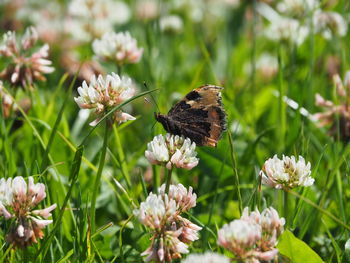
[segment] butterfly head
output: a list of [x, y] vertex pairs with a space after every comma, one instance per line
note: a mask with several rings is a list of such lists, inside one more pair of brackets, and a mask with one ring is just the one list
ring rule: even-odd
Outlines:
[[167, 115], [164, 115], [158, 112], [157, 114], [155, 111], [154, 115], [156, 120], [161, 123], [166, 130], [169, 131], [169, 128], [168, 119]]

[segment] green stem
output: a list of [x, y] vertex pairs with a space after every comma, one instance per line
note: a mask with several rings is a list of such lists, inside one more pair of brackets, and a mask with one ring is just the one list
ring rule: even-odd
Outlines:
[[113, 128], [116, 140], [116, 144], [117, 148], [118, 158], [122, 174], [126, 182], [129, 189], [131, 188], [131, 185], [130, 178], [126, 162], [125, 157], [125, 155], [122, 146], [119, 133], [118, 128], [115, 124], [113, 127]]
[[105, 122], [105, 129], [104, 138], [100, 160], [98, 169], [95, 180], [94, 187], [92, 195], [91, 204], [91, 234], [92, 236], [95, 232], [96, 227], [95, 224], [96, 201], [99, 188], [101, 179], [102, 171], [104, 166], [107, 149], [108, 133], [108, 118]]
[[287, 228], [289, 224], [288, 211], [289, 207], [288, 206], [288, 191], [284, 191], [284, 215], [286, 222], [286, 228]]
[[230, 146], [231, 156], [232, 167], [234, 176], [234, 185], [236, 188], [239, 205], [240, 214], [242, 214], [243, 207], [242, 202], [243, 204], [240, 191], [239, 177], [238, 176], [237, 165], [234, 153], [233, 142], [232, 136], [230, 132], [228, 132]]
[[286, 122], [286, 106], [283, 100], [283, 99], [285, 95], [285, 90], [283, 80], [283, 69], [282, 52], [282, 48], [283, 47], [279, 46], [278, 53], [278, 60], [279, 68], [278, 79], [279, 99], [279, 121], [280, 125], [279, 134], [279, 147], [280, 151], [283, 151], [285, 143]]
[[158, 190], [160, 178], [159, 173], [160, 175], [159, 169], [163, 167], [161, 167], [153, 165], [152, 167], [153, 175], [152, 180], [153, 178], [153, 192], [156, 194], [158, 194]]
[[172, 168], [168, 170], [168, 172], [166, 180], [166, 184], [165, 193], [168, 194], [170, 186], [172, 174]]

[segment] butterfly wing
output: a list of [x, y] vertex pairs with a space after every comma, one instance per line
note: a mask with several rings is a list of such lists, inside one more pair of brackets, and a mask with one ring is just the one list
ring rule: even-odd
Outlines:
[[202, 145], [215, 147], [223, 132], [226, 128], [226, 115], [221, 103], [221, 87], [210, 85], [206, 85], [192, 91], [186, 95], [184, 99], [172, 107], [168, 114], [169, 121], [172, 121], [178, 129], [176, 133], [188, 137], [198, 145]]

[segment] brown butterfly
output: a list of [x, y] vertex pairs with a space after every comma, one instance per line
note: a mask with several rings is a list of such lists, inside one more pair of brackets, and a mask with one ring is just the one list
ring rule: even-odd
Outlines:
[[190, 92], [180, 101], [171, 108], [167, 115], [155, 113], [156, 120], [162, 124], [165, 130], [172, 134], [187, 137], [194, 141], [199, 146], [207, 146], [216, 147], [218, 140], [221, 138], [222, 132], [226, 130], [226, 114], [223, 108], [221, 94], [222, 87], [220, 87], [213, 85], [204, 85]]

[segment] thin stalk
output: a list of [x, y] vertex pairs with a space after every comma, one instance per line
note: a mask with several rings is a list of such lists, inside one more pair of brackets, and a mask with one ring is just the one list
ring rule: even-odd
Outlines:
[[[123, 239], [122, 235], [123, 231], [128, 223], [133, 219], [134, 215], [133, 214], [129, 216], [129, 217], [124, 223], [120, 229], [119, 236], [119, 246], [120, 252], [121, 262], [124, 262], [124, 258], [123, 243]], [[116, 257], [111, 261], [113, 262], [118, 258]]]
[[102, 174], [102, 171], [104, 166], [107, 149], [108, 133], [108, 124], [106, 119], [105, 124], [105, 128], [104, 137], [101, 155], [98, 169], [95, 180], [94, 187], [92, 195], [91, 204], [91, 234], [93, 235], [95, 232], [96, 227], [95, 225], [96, 201], [99, 188]]
[[153, 186], [153, 190], [156, 195], [158, 192], [159, 183], [160, 179], [159, 180], [160, 176], [159, 169], [160, 167], [153, 165], [152, 167], [153, 175], [152, 179], [154, 180], [152, 180]]
[[172, 173], [172, 168], [168, 170], [168, 172], [166, 180], [166, 184], [165, 193], [168, 194], [171, 181]]
[[288, 203], [288, 192], [286, 191], [284, 191], [284, 215], [286, 222], [286, 226], [287, 228], [289, 224], [288, 211], [289, 208]]
[[8, 248], [7, 248], [5, 252], [0, 259], [0, 262], [5, 262], [5, 260], [8, 254], [12, 251], [13, 245], [14, 244], [10, 244]]
[[348, 225], [344, 222], [325, 209], [323, 208], [319, 205], [313, 202], [307, 198], [303, 196], [302, 196], [297, 193], [293, 191], [287, 190], [288, 192], [298, 198], [299, 198], [308, 204], [317, 209], [317, 210], [333, 220], [343, 227], [348, 230], [350, 230], [350, 225]]
[[115, 124], [113, 127], [115, 138], [116, 145], [118, 156], [119, 161], [122, 174], [126, 182], [129, 189], [131, 188], [130, 176], [128, 171], [128, 167], [127, 166], [124, 152], [122, 146], [119, 133], [118, 128]]
[[242, 212], [243, 208], [241, 194], [239, 184], [239, 179], [237, 169], [237, 165], [236, 160], [234, 154], [233, 142], [232, 137], [230, 132], [228, 133], [229, 137], [230, 148], [231, 154], [231, 158], [232, 166], [234, 177], [234, 184], [235, 188], [236, 188], [239, 205], [240, 215]]
[[285, 89], [283, 83], [283, 67], [282, 54], [281, 45], [278, 50], [278, 62], [279, 66], [278, 83], [279, 95], [280, 93], [279, 102], [279, 121], [280, 125], [279, 134], [279, 146], [281, 151], [283, 151], [285, 143], [286, 122], [286, 106], [283, 100], [283, 98], [285, 94]]

